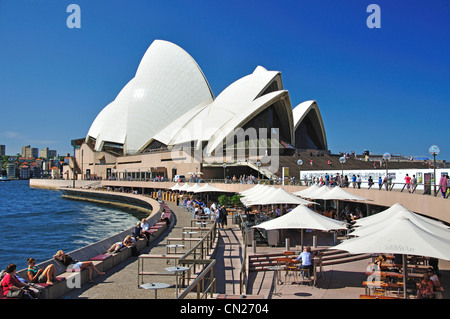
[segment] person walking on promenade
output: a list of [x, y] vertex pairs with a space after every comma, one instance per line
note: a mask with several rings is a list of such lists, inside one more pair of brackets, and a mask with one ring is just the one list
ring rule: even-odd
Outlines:
[[413, 175], [413, 177], [411, 179], [411, 193], [414, 192], [415, 189], [417, 185], [417, 179], [415, 175]]
[[445, 198], [445, 197], [447, 190], [447, 176], [444, 174], [442, 174], [440, 180], [439, 184], [442, 197]]
[[356, 181], [358, 189], [362, 188], [361, 187], [362, 180], [361, 179], [360, 175], [358, 175]]
[[354, 173], [352, 177], [352, 182], [353, 188], [356, 188], [356, 177]]
[[378, 178], [379, 190], [381, 190], [383, 184], [383, 180], [382, 180], [381, 176]]
[[407, 190], [409, 191], [407, 192], [411, 192], [411, 187], [410, 189], [411, 183], [411, 176], [410, 178], [408, 174], [407, 173], [405, 178], [404, 178]]

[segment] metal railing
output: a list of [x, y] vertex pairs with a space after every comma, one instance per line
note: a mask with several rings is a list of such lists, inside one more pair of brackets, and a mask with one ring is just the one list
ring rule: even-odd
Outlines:
[[[183, 299], [191, 292], [195, 290], [197, 295], [197, 299], [207, 299], [208, 294], [212, 297], [216, 290], [216, 280], [214, 276], [214, 266], [216, 262], [214, 259], [206, 259], [213, 249], [217, 233], [216, 223], [214, 222], [206, 234], [188, 251], [178, 260], [179, 264], [189, 268], [188, 274], [188, 278], [183, 278], [183, 280], [191, 281], [190, 275], [198, 272], [197, 267], [201, 265], [201, 269], [194, 281], [185, 288], [178, 298]], [[205, 227], [200, 227], [199, 229], [205, 230]]]

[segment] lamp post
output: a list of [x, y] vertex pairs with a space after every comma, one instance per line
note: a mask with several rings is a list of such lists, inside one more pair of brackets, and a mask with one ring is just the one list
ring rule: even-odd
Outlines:
[[341, 187], [343, 184], [343, 165], [346, 161], [346, 158], [343, 156], [339, 158], [339, 162], [341, 163]]
[[436, 173], [436, 156], [439, 154], [440, 150], [438, 146], [436, 145], [432, 145], [431, 147], [430, 145], [429, 152], [432, 156], [433, 154], [434, 162], [433, 166], [434, 168], [434, 196], [438, 195], [437, 194], [436, 187], [436, 178], [437, 180]]
[[389, 177], [388, 176], [388, 164], [387, 164], [391, 157], [390, 153], [387, 153], [387, 152], [383, 154], [383, 158], [385, 162], [386, 172], [386, 190], [388, 190]]
[[301, 166], [303, 163], [303, 162], [300, 158], [297, 162], [297, 164], [299, 167], [299, 186], [301, 186]]
[[226, 181], [226, 169], [227, 165], [228, 164], [224, 163], [223, 163], [222, 167], [223, 165], [224, 175], [224, 184]]
[[256, 164], [258, 168], [258, 182], [260, 179], [260, 169], [261, 165], [262, 165], [260, 161], [259, 162], [258, 160]]

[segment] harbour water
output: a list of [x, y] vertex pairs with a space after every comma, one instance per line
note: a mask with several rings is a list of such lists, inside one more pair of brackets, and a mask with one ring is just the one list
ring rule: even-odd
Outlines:
[[118, 233], [133, 226], [144, 216], [142, 211], [88, 202], [64, 199], [59, 191], [53, 190], [30, 188], [27, 180], [19, 180], [0, 183], [0, 270], [5, 268], [10, 263], [15, 263], [19, 270], [27, 267], [26, 258], [33, 257], [39, 263], [52, 258], [56, 251], [61, 249], [67, 252], [80, 248]]

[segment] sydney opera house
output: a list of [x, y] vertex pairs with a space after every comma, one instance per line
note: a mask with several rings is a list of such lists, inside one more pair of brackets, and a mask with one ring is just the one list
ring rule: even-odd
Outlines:
[[277, 156], [292, 156], [300, 150], [310, 149], [327, 151], [328, 147], [323, 121], [316, 101], [305, 101], [293, 108], [288, 91], [284, 89], [281, 72], [268, 70], [258, 65], [252, 73], [233, 82], [217, 96], [214, 95], [204, 74], [194, 59], [180, 47], [167, 41], [155, 40], [149, 47], [141, 61], [134, 77], [126, 84], [113, 101], [104, 107], [94, 120], [85, 138], [72, 140], [75, 156], [65, 173], [70, 179], [74, 171], [77, 179], [100, 178], [153, 178], [158, 175], [169, 179], [178, 174], [186, 175], [191, 172], [201, 172], [204, 178], [223, 178], [226, 167], [234, 170], [233, 174], [262, 174], [268, 176], [277, 170]]

